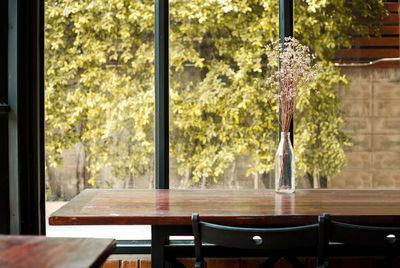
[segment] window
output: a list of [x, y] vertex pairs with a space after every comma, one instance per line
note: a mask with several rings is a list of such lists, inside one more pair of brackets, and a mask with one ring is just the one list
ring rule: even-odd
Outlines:
[[79, 3], [75, 1], [58, 1], [46, 0], [45, 5], [46, 10], [45, 31], [45, 80], [46, 134], [47, 200], [69, 200], [85, 188], [154, 188], [154, 164], [154, 1], [148, 1], [84, 1]]
[[[153, 187], [152, 177], [159, 177], [160, 188], [273, 188], [274, 182], [272, 173], [278, 137], [278, 105], [272, 88], [266, 82], [269, 72], [265, 46], [279, 38], [279, 4], [273, 1], [212, 1], [208, 3], [178, 0], [173, 0], [166, 7], [164, 1], [156, 2], [156, 25], [154, 25], [154, 5], [150, 1], [103, 3], [101, 8], [88, 1], [78, 7], [73, 1], [47, 1], [46, 23], [47, 51], [46, 101], [49, 105], [46, 113], [47, 133], [46, 158], [48, 181], [48, 197], [69, 199], [72, 195], [87, 187]], [[349, 180], [354, 159], [363, 159], [365, 154], [355, 154], [357, 139], [350, 130], [352, 117], [341, 113], [341, 103], [347, 96], [341, 95], [349, 80], [328, 62], [344, 62], [347, 51], [340, 48], [365, 38], [367, 25], [379, 28], [381, 19], [385, 17], [385, 7], [394, 10], [395, 3], [384, 6], [377, 2], [374, 13], [364, 13], [367, 7], [356, 1], [352, 6], [327, 1], [323, 3], [298, 2], [295, 7], [295, 36], [310, 47], [320, 61], [325, 62], [316, 87], [318, 92], [305, 100], [299, 100], [300, 111], [296, 114], [294, 127], [298, 188], [336, 187], [341, 188], [371, 188], [372, 184], [357, 183]], [[73, 168], [65, 166], [62, 172], [52, 167], [60, 162], [61, 151], [66, 164], [68, 147], [77, 152], [73, 160], [79, 164]], [[384, 20], [384, 29], [395, 26], [398, 16], [394, 13]], [[54, 183], [63, 173], [77, 182]], [[352, 29], [355, 36], [349, 39], [348, 31], [353, 19], [360, 21]], [[153, 55], [154, 30], [161, 37]], [[290, 17], [282, 17], [281, 26], [290, 25]], [[162, 37], [166, 33], [169, 37], [169, 52], [164, 51], [168, 46]], [[396, 41], [399, 37], [383, 35], [383, 39]], [[154, 118], [153, 101], [160, 110]], [[156, 70], [154, 86], [152, 69], [155, 64]], [[153, 163], [154, 152], [158, 149], [157, 161]], [[155, 133], [152, 127], [154, 122], [159, 129]], [[60, 188], [69, 189], [70, 193], [66, 195]], [[347, 178], [341, 172], [346, 165]], [[162, 125], [169, 121], [169, 130]], [[156, 85], [156, 99], [152, 94]]]
[[[174, 182], [169, 180], [166, 171], [169, 170], [168, 153], [169, 137], [171, 137], [171, 172], [179, 172], [184, 183], [181, 185], [201, 187], [202, 183], [207, 187], [219, 186], [223, 184], [227, 187], [236, 187], [235, 182], [225, 178], [236, 171], [240, 165], [244, 165], [242, 176], [254, 174], [249, 179], [248, 187], [261, 186], [271, 186], [269, 178], [266, 174], [269, 170], [267, 162], [253, 152], [249, 153], [245, 151], [253, 149], [253, 145], [240, 141], [241, 136], [237, 137], [231, 133], [241, 133], [236, 131], [224, 130], [218, 120], [231, 120], [233, 126], [247, 130], [246, 120], [254, 120], [255, 117], [247, 118], [247, 116], [256, 102], [249, 102], [247, 98], [240, 99], [245, 93], [246, 86], [257, 81], [258, 68], [249, 72], [246, 77], [254, 73], [254, 77], [246, 82], [241, 80], [242, 84], [238, 84], [236, 92], [219, 90], [213, 93], [221, 94], [229, 97], [214, 98], [209, 94], [204, 94], [204, 99], [194, 99], [196, 91], [201, 88], [201, 84], [220, 82], [220, 84], [210, 84], [219, 89], [227, 89], [227, 85], [233, 81], [227, 70], [232, 69], [232, 74], [237, 74], [241, 67], [255, 59], [260, 66], [261, 74], [263, 70], [263, 57], [246, 58], [250, 53], [239, 54], [241, 47], [227, 51], [226, 55], [234, 54], [244, 56], [242, 61], [234, 61], [222, 66], [222, 61], [217, 61], [220, 65], [209, 65], [213, 67], [197, 71], [197, 68], [204, 68], [204, 60], [214, 60], [195, 53], [203, 52], [207, 55], [217, 46], [222, 47], [230, 43], [235, 44], [242, 32], [231, 31], [228, 24], [225, 28], [211, 27], [210, 19], [216, 19], [215, 24], [219, 26], [223, 20], [230, 22], [235, 20], [241, 23], [236, 26], [248, 29], [252, 22], [261, 22], [254, 25], [261, 27], [260, 33], [265, 35], [261, 41], [277, 39], [277, 32], [273, 30], [268, 32], [262, 31], [262, 23], [272, 23], [277, 23], [277, 14], [272, 12], [267, 14], [274, 14], [267, 16], [263, 13], [277, 9], [275, 1], [266, 1], [262, 3], [250, 1], [243, 3], [224, 1], [212, 1], [213, 6], [208, 6], [203, 2], [193, 7], [188, 3], [176, 0], [171, 2], [168, 10], [163, 1], [157, 1], [155, 18], [161, 20], [161, 24], [152, 25], [151, 13], [153, 9], [153, 2], [138, 2], [141, 6], [130, 10], [128, 6], [134, 3], [127, 3], [121, 6], [116, 2], [112, 9], [117, 14], [109, 17], [100, 15], [106, 3], [95, 5], [84, 5], [87, 11], [92, 10], [96, 15], [88, 20], [82, 15], [76, 22], [81, 30], [90, 29], [90, 22], [98, 22], [97, 26], [102, 28], [90, 30], [92, 37], [99, 38], [96, 42], [99, 48], [91, 52], [92, 62], [97, 69], [88, 73], [82, 72], [85, 62], [80, 62], [80, 56], [74, 57], [64, 54], [59, 63], [60, 70], [52, 70], [56, 73], [72, 75], [65, 81], [56, 81], [53, 85], [49, 84], [45, 87], [51, 91], [54, 85], [68, 87], [71, 93], [80, 82], [87, 89], [83, 95], [55, 97], [54, 110], [60, 109], [63, 113], [66, 108], [65, 104], [69, 102], [77, 102], [85, 98], [87, 106], [77, 112], [77, 116], [86, 113], [86, 122], [91, 126], [98, 124], [101, 118], [115, 118], [119, 117], [123, 119], [120, 124], [110, 120], [106, 123], [101, 123], [101, 130], [91, 132], [94, 136], [86, 136], [87, 140], [100, 137], [92, 146], [89, 157], [86, 151], [84, 157], [75, 159], [81, 163], [86, 162], [92, 166], [90, 169], [82, 169], [74, 172], [78, 177], [87, 178], [86, 187], [96, 182], [93, 176], [103, 172], [112, 172], [116, 170], [103, 171], [100, 167], [112, 164], [120, 168], [128, 182], [132, 176], [122, 168], [128, 165], [127, 170], [137, 169], [141, 171], [132, 175], [137, 178], [140, 172], [144, 177], [151, 178], [156, 177], [165, 183], [154, 183], [159, 187], [181, 187], [180, 181]], [[339, 94], [332, 98], [342, 97], [345, 112], [344, 123], [345, 128], [342, 134], [340, 113], [325, 113], [329, 118], [326, 133], [336, 133], [331, 128], [336, 126], [339, 131], [337, 136], [325, 135], [329, 142], [321, 139], [321, 146], [306, 150], [297, 154], [303, 161], [300, 166], [317, 167], [321, 166], [318, 161], [324, 158], [328, 162], [327, 166], [333, 171], [328, 175], [318, 170], [303, 168], [305, 178], [298, 181], [302, 183], [299, 187], [323, 186], [344, 188], [349, 187], [394, 187], [398, 185], [395, 165], [393, 160], [397, 157], [398, 134], [395, 129], [397, 120], [395, 107], [396, 95], [398, 76], [396, 67], [379, 71], [366, 69], [356, 71], [348, 69], [343, 69], [352, 79], [354, 85], [360, 89], [367, 88], [371, 91], [356, 91], [353, 96], [346, 94], [352, 94], [343, 87], [339, 87]], [[41, 123], [41, 110], [40, 81], [43, 76], [42, 67], [35, 65], [41, 59], [40, 50], [40, 18], [43, 14], [43, 3], [38, 1], [20, 7], [21, 23], [18, 28], [19, 38], [15, 41], [8, 39], [8, 45], [16, 44], [33, 44], [32, 40], [39, 40], [38, 44], [23, 50], [17, 50], [16, 54], [20, 60], [17, 66], [29, 66], [24, 69], [20, 67], [15, 80], [19, 82], [21, 90], [19, 94], [23, 96], [17, 108], [21, 115], [19, 133], [20, 151], [21, 161], [19, 166], [30, 167], [21, 171], [21, 195], [31, 193], [33, 188], [35, 193], [40, 193], [40, 189], [44, 189], [43, 183], [40, 178], [44, 172], [42, 165], [45, 158], [38, 140], [42, 142]], [[350, 11], [346, 10], [342, 17], [335, 13], [344, 10], [332, 8], [336, 3], [329, 1], [324, 1], [325, 4], [316, 3], [308, 5], [304, 2], [295, 7], [295, 36], [314, 49], [318, 56], [334, 59], [333, 51], [340, 48], [335, 44], [345, 44], [346, 35], [341, 35], [343, 25], [347, 26]], [[167, 93], [163, 89], [170, 88], [169, 95], [171, 101], [170, 110], [170, 133], [164, 130], [169, 128], [161, 125], [166, 122], [156, 116], [151, 119], [152, 113], [168, 118], [166, 113], [158, 113], [151, 110], [152, 102], [162, 101], [165, 109], [167, 97], [161, 95], [153, 99], [152, 90], [146, 91], [154, 86], [152, 80], [154, 75], [151, 71], [135, 84], [143, 90], [143, 95], [135, 97], [139, 104], [147, 104], [134, 106], [126, 99], [112, 98], [113, 94], [107, 91], [108, 86], [120, 85], [121, 91], [129, 79], [137, 79], [137, 75], [133, 74], [124, 76], [122, 72], [133, 72], [146, 67], [156, 65], [156, 87], [162, 90], [157, 93]], [[134, 15], [128, 19], [127, 23], [114, 29], [112, 21], [123, 21], [125, 15], [132, 15], [139, 10], [140, 16], [148, 15], [145, 20], [150, 28], [141, 27], [150, 31], [143, 32], [138, 26], [139, 31], [135, 32], [139, 38], [134, 38], [130, 47], [118, 47], [117, 43], [114, 50], [110, 45], [105, 56], [102, 52], [106, 42], [104, 37], [116, 29], [117, 37], [113, 42], [119, 43], [118, 38], [124, 41], [128, 40], [132, 37], [131, 28], [136, 21]], [[65, 117], [48, 118], [48, 124], [52, 119], [56, 130], [46, 136], [49, 142], [54, 143], [46, 148], [49, 152], [53, 151], [59, 154], [61, 147], [56, 143], [63, 131], [70, 131], [68, 138], [75, 144], [79, 133], [73, 132], [85, 127], [78, 124], [75, 117], [65, 127]], [[66, 32], [73, 34], [71, 39], [62, 37], [65, 31], [52, 30], [56, 34], [51, 46], [46, 45], [46, 49], [65, 46], [69, 48], [69, 52], [84, 51], [88, 43], [78, 39], [83, 36], [71, 29], [72, 25], [60, 23], [54, 26], [58, 29], [67, 26]], [[314, 130], [316, 125], [316, 119], [323, 121], [321, 116], [314, 117], [305, 115], [301, 117], [307, 120], [295, 122], [295, 146], [303, 144], [307, 144], [321, 137], [320, 132], [313, 132], [315, 136], [306, 134], [303, 130]], [[216, 162], [208, 163], [202, 163], [203, 167], [194, 167], [192, 163], [201, 163], [197, 158], [187, 159], [185, 154], [194, 141], [190, 140], [187, 144], [178, 141], [179, 139], [194, 138], [201, 142], [206, 141], [206, 145], [217, 145], [209, 151], [201, 149], [199, 152], [206, 158]], [[179, 117], [185, 114], [180, 113], [182, 109], [185, 110], [191, 102], [197, 105], [204, 100], [203, 110], [195, 111], [201, 120], [196, 122], [191, 121], [189, 126], [197, 136], [186, 134], [184, 122]], [[49, 1], [45, 4], [51, 3], [54, 13], [46, 11], [46, 19], [59, 19], [67, 13], [67, 19], [73, 20], [75, 12], [79, 12], [79, 7], [71, 1], [72, 9], [64, 8], [57, 13], [56, 10], [69, 1]], [[143, 142], [138, 146], [125, 146], [123, 142], [115, 146], [123, 147], [124, 151], [118, 150], [111, 150], [116, 159], [120, 157], [129, 160], [120, 162], [110, 160], [108, 156], [102, 154], [106, 145], [116, 142], [115, 137], [127, 138], [127, 142], [132, 142], [130, 134], [136, 144]], [[391, 13], [389, 21], [385, 21], [383, 31], [392, 31], [383, 33], [383, 37], [398, 40], [398, 31], [396, 32], [398, 25], [398, 15], [388, 7], [399, 3], [394, 3], [385, 5]], [[132, 57], [141, 57], [139, 52], [148, 53], [154, 53], [152, 40], [164, 35], [169, 30], [169, 36], [177, 39], [170, 40], [170, 52], [166, 52], [165, 38], [155, 42], [156, 52], [154, 56], [155, 62], [144, 60], [135, 66]], [[148, 115], [149, 120], [138, 120], [134, 126], [129, 126], [132, 122], [126, 122], [122, 112], [132, 108], [139, 109], [141, 113]], [[153, 134], [152, 125], [152, 120], [164, 131], [161, 138], [165, 138], [155, 148], [163, 148], [165, 153], [145, 150], [140, 151], [140, 148], [152, 148], [152, 135], [160, 142], [158, 133], [163, 133], [160, 129]], [[347, 179], [337, 180], [334, 174], [342, 164], [342, 149], [345, 149], [348, 160], [348, 166], [341, 174], [347, 173]], [[145, 167], [135, 167], [136, 162], [129, 157], [121, 156], [122, 151], [127, 155], [131, 153], [130, 149], [137, 149], [144, 158], [140, 158], [141, 163], [145, 163]], [[193, 95], [192, 99], [187, 99], [183, 106], [179, 106], [180, 98], [179, 92], [187, 90]], [[94, 108], [104, 105], [105, 101], [113, 101], [110, 107], [122, 110], [111, 115], [106, 106], [96, 112]], [[22, 210], [29, 220], [29, 210], [39, 218], [40, 209], [34, 209], [24, 204]], [[263, 145], [270, 143], [268, 148], [272, 148], [276, 140], [268, 137], [261, 141], [256, 139], [255, 143], [259, 143]], [[180, 32], [184, 32], [187, 25], [196, 22], [198, 32], [188, 29], [186, 35], [179, 36]], [[375, 13], [366, 15], [373, 17], [381, 17], [383, 10], [379, 8], [380, 2], [376, 2], [378, 8], [373, 9]], [[250, 29], [247, 42], [260, 42], [260, 35], [256, 34], [252, 35]], [[191, 9], [195, 10], [200, 7], [204, 8], [193, 17], [183, 13]], [[334, 78], [329, 78], [340, 82], [345, 80], [335, 70], [331, 69]], [[49, 165], [60, 160], [48, 153], [46, 157]], [[57, 186], [52, 186], [48, 180], [47, 185], [48, 189], [54, 188], [52, 192], [48, 191], [46, 195], [50, 196], [57, 192]], [[31, 198], [37, 201], [31, 203], [33, 207], [41, 208], [39, 195]], [[171, 16], [171, 27], [166, 30], [159, 26], [166, 26], [167, 13]], [[221, 102], [222, 110], [215, 111], [216, 107], [209, 104], [213, 101]], [[123, 186], [124, 182], [113, 180], [119, 176], [112, 176], [110, 186], [119, 184]], [[373, 53], [376, 45], [365, 45], [361, 48], [369, 49], [369, 54]], [[119, 60], [128, 65], [132, 64], [137, 69], [130, 69], [119, 65]], [[7, 10], [17, 15], [17, 7], [10, 5]], [[328, 95], [320, 94], [312, 101], [319, 101], [321, 96], [329, 97], [330, 91], [324, 91]], [[221, 31], [213, 35], [208, 36], [206, 32], [201, 31], [207, 28], [211, 33], [215, 30]], [[74, 185], [81, 190], [85, 184], [85, 179]], [[102, 95], [90, 88], [95, 87], [105, 89]], [[336, 107], [330, 111], [336, 111], [340, 102], [332, 102], [330, 107]], [[219, 77], [210, 75], [220, 70], [225, 74]], [[360, 9], [364, 8], [361, 1], [355, 1], [356, 7]], [[207, 128], [197, 128], [197, 123], [206, 124]], [[261, 92], [253, 92], [248, 95], [250, 99]], [[276, 128], [276, 119], [270, 121], [272, 128]], [[126, 14], [118, 15], [119, 10], [126, 8]], [[55, 74], [46, 70], [46, 79]], [[45, 34], [51, 30], [46, 23], [44, 27]], [[82, 47], [75, 47], [67, 42], [76, 42]], [[184, 24], [180, 17], [193, 20]], [[179, 3], [187, 7], [180, 10], [176, 8]], [[76, 69], [69, 69], [74, 62], [79, 65]], [[207, 13], [207, 8], [212, 11], [218, 7], [218, 12]], [[228, 116], [221, 117], [219, 113], [227, 111]], [[190, 57], [182, 58], [180, 52], [186, 49], [182, 55], [189, 55]], [[315, 154], [313, 150], [320, 151], [322, 158]], [[36, 128], [31, 128], [27, 122], [33, 122]], [[171, 66], [166, 65], [169, 53]], [[112, 72], [106, 74], [103, 69], [109, 68]], [[364, 74], [367, 78], [363, 81], [358, 79]], [[235, 148], [239, 144], [247, 148], [241, 149]], [[98, 79], [94, 79], [99, 73], [104, 75]], [[90, 156], [97, 160], [96, 164], [90, 160]], [[170, 66], [170, 77], [165, 75]], [[344, 18], [343, 21], [334, 21], [335, 18]], [[76, 129], [67, 129], [77, 123]], [[81, 150], [82, 148], [71, 146], [71, 149]], [[386, 48], [397, 53], [394, 47]], [[38, 161], [31, 161], [30, 156], [34, 157]], [[340, 157], [334, 156], [336, 152], [340, 152]], [[266, 119], [265, 115], [261, 114], [260, 119]], [[156, 162], [151, 162], [155, 153]], [[253, 158], [261, 163], [249, 161]], [[146, 184], [138, 187], [148, 187], [150, 183]], [[352, 147], [350, 141], [345, 136], [352, 138]], [[223, 54], [216, 54], [218, 60]], [[359, 174], [357, 179], [353, 177], [355, 173]], [[202, 29], [199, 25], [209, 25]], [[239, 125], [234, 121], [239, 117]], [[151, 38], [154, 29], [156, 36]], [[62, 92], [54, 90], [55, 95]], [[262, 131], [269, 128], [268, 123]], [[207, 16], [196, 17], [203, 13]], [[191, 83], [182, 83], [189, 79]], [[379, 91], [378, 88], [384, 88], [385, 91]], [[314, 109], [315, 114], [320, 111], [318, 109]], [[135, 135], [131, 135], [131, 130], [135, 131]], [[143, 128], [135, 129], [140, 124]], [[208, 131], [205, 136], [201, 131]], [[48, 91], [45, 97], [50, 98]], [[326, 40], [328, 45], [322, 46]], [[141, 52], [139, 43], [143, 45]], [[256, 88], [248, 88], [249, 92]], [[61, 106], [57, 106], [57, 102], [61, 102]], [[232, 32], [222, 32], [227, 29]], [[264, 112], [269, 112], [265, 109], [260, 110]], [[314, 23], [323, 21], [328, 23]], [[319, 29], [318, 25], [325, 25]], [[359, 87], [359, 85], [366, 85], [366, 87]], [[240, 105], [242, 109], [235, 109]], [[52, 116], [49, 112], [45, 116]], [[139, 135], [136, 131], [143, 131]], [[222, 158], [218, 153], [222, 151]], [[160, 174], [167, 179], [160, 178]], [[246, 20], [247, 15], [252, 17]], [[212, 167], [211, 173], [207, 170]], [[171, 174], [170, 179], [176, 175]], [[248, 105], [246, 110], [243, 105]], [[144, 135], [145, 139], [139, 140]], [[329, 47], [329, 51], [323, 49]], [[261, 124], [267, 124], [264, 120]], [[363, 31], [362, 27], [357, 30]], [[195, 88], [196, 83], [200, 86]], [[339, 52], [337, 58], [341, 57]], [[234, 147], [236, 151], [231, 152]], [[267, 21], [262, 22], [261, 18]], [[8, 71], [12, 68], [8, 66]], [[235, 146], [225, 146], [226, 144]], [[12, 54], [9, 50], [8, 55]], [[331, 159], [334, 163], [330, 164]], [[222, 133], [227, 135], [218, 135]], [[259, 156], [265, 155], [260, 153]]]

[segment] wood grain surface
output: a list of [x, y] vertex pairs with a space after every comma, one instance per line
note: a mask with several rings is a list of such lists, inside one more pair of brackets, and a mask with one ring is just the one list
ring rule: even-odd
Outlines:
[[325, 213], [330, 213], [334, 219], [353, 223], [366, 224], [400, 224], [400, 190], [297, 190], [295, 194], [278, 194], [271, 190], [137, 190], [101, 190], [97, 189], [84, 191], [64, 206], [50, 216], [49, 220], [52, 225], [132, 225], [140, 224], [161, 225], [191, 225], [191, 213], [198, 212], [203, 220], [222, 224], [239, 225], [247, 225], [286, 226], [316, 223], [319, 216]]
[[113, 239], [75, 238], [56, 238], [40, 236], [20, 236], [0, 235], [0, 267], [5, 268], [57, 268], [76, 268], [99, 267], [113, 251], [117, 242]]

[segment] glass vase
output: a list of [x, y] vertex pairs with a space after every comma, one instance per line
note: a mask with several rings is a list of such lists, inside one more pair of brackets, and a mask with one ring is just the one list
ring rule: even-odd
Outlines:
[[286, 132], [282, 132], [280, 141], [276, 155], [275, 160], [275, 191], [281, 193], [293, 193], [295, 190], [295, 157], [292, 145], [290, 139], [290, 133]]

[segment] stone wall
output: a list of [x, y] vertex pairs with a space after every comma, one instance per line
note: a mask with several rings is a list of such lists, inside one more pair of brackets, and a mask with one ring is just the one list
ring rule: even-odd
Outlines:
[[354, 144], [351, 148], [346, 148], [347, 164], [340, 175], [329, 180], [328, 188], [391, 188], [400, 187], [400, 69], [348, 69], [343, 71], [351, 81], [351, 90], [343, 87], [339, 89], [339, 95], [342, 100], [342, 108], [345, 115], [346, 131], [352, 139]]

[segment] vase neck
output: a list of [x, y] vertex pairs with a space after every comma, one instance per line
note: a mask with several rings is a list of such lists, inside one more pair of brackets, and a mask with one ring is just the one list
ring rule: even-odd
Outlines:
[[290, 132], [281, 132], [281, 139], [285, 139], [284, 138], [286, 134], [287, 138], [290, 138]]

